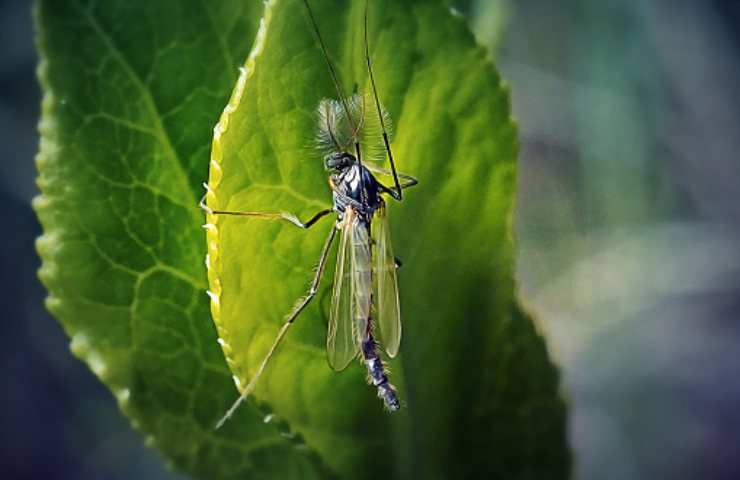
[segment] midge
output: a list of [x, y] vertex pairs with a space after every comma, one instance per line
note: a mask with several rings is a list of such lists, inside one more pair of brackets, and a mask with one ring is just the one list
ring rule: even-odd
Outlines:
[[[329, 179], [333, 197], [333, 208], [320, 211], [304, 223], [291, 213], [267, 213], [212, 210], [203, 204], [208, 213], [285, 220], [300, 228], [307, 229], [329, 213], [336, 213], [336, 220], [321, 253], [316, 272], [307, 295], [301, 299], [290, 313], [270, 349], [240, 396], [217, 425], [217, 429], [227, 420], [250, 393], [291, 325], [317, 293], [331, 245], [340, 232], [327, 337], [327, 356], [329, 365], [336, 371], [344, 370], [351, 361], [361, 355], [372, 383], [389, 412], [400, 409], [399, 399], [380, 358], [379, 347], [374, 334], [374, 324], [377, 319], [387, 355], [394, 357], [399, 349], [401, 334], [400, 312], [396, 274], [397, 261], [391, 247], [386, 206], [383, 195], [388, 195], [398, 201], [402, 200], [403, 189], [418, 184], [414, 177], [397, 172], [389, 143], [390, 119], [379, 101], [368, 47], [368, 0], [364, 5], [364, 47], [367, 70], [372, 89], [372, 96], [356, 93], [347, 98], [343, 93], [308, 0], [303, 0], [339, 99], [321, 99], [317, 109], [318, 123], [317, 142], [319, 151], [323, 154], [326, 169], [331, 172]], [[393, 186], [387, 187], [375, 178], [374, 173], [392, 176]], [[391, 171], [379, 168], [371, 163], [383, 160], [387, 153]], [[375, 110], [371, 116], [367, 114], [368, 102], [370, 111]]]

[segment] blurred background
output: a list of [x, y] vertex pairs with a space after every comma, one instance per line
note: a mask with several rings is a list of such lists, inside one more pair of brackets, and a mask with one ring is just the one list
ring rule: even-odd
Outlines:
[[534, 312], [555, 361], [562, 367], [564, 396], [570, 401], [569, 434], [575, 457], [574, 479], [740, 479], [740, 85], [740, 2], [672, 0], [477, 1], [465, 6], [480, 42], [491, 47], [493, 57], [512, 90], [514, 114], [520, 122], [521, 153], [515, 230], [518, 241], [518, 276], [522, 301]]
[[[740, 2], [729, 0], [457, 0], [454, 6], [466, 15], [480, 43], [486, 45], [512, 92], [513, 112], [520, 124], [521, 151], [515, 231], [518, 239], [518, 272], [521, 299], [536, 315], [554, 360], [562, 367], [564, 396], [570, 401], [569, 429], [576, 479], [740, 479], [740, 158]], [[4, 211], [0, 241], [0, 383], [0, 479], [176, 479], [120, 415], [111, 394], [69, 353], [67, 336], [43, 307], [44, 292], [35, 275], [39, 262], [32, 243], [41, 231], [29, 203], [36, 193], [33, 157], [36, 151], [40, 93], [35, 77], [36, 59], [29, 0], [0, 0], [0, 200]]]

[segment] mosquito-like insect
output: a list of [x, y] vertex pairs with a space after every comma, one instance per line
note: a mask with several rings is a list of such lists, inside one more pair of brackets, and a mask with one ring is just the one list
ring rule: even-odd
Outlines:
[[[403, 189], [419, 183], [414, 177], [396, 171], [389, 141], [390, 118], [379, 102], [368, 46], [368, 0], [364, 6], [364, 37], [365, 59], [377, 116], [366, 114], [366, 104], [373, 101], [370, 96], [356, 93], [347, 98], [343, 93], [308, 0], [303, 0], [325, 61], [339, 98], [320, 100], [317, 110], [318, 122], [317, 143], [327, 169], [330, 173], [329, 182], [333, 192], [333, 208], [320, 211], [305, 223], [293, 214], [212, 210], [204, 205], [208, 213], [285, 220], [300, 228], [307, 229], [329, 213], [336, 213], [336, 220], [321, 253], [316, 272], [307, 295], [303, 297], [289, 315], [270, 349], [241, 395], [218, 423], [217, 429], [227, 420], [251, 392], [290, 326], [317, 293], [330, 248], [338, 232], [340, 236], [327, 336], [327, 358], [332, 369], [339, 372], [360, 355], [367, 367], [369, 378], [389, 412], [400, 409], [400, 402], [381, 360], [378, 345], [374, 335], [374, 323], [376, 314], [387, 354], [393, 358], [398, 352], [401, 336], [400, 310], [397, 285], [396, 268], [400, 264], [394, 256], [391, 245], [384, 193], [401, 202]], [[379, 182], [372, 173], [392, 175], [394, 186], [388, 187]], [[387, 153], [391, 170], [380, 169], [366, 161], [382, 160]]]

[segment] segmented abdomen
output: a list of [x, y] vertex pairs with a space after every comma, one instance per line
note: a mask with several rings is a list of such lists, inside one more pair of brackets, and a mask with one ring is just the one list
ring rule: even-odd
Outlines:
[[364, 361], [368, 370], [369, 380], [378, 390], [378, 394], [384, 401], [386, 408], [392, 411], [398, 410], [400, 406], [395, 389], [388, 379], [388, 374], [380, 358], [378, 346], [373, 335], [372, 300], [372, 260], [369, 230], [364, 225], [356, 224], [353, 229], [352, 255], [355, 304], [354, 314], [358, 333], [361, 337], [361, 347]]

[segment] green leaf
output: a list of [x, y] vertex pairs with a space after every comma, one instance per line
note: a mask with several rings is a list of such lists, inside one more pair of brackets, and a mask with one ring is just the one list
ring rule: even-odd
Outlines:
[[[557, 395], [557, 376], [529, 319], [515, 306], [512, 276], [513, 259], [510, 229], [517, 144], [509, 114], [508, 93], [463, 23], [436, 2], [387, 2], [373, 2], [369, 33], [373, 61], [382, 99], [396, 120], [395, 156], [401, 169], [419, 177], [421, 184], [408, 192], [404, 203], [391, 206], [395, 250], [405, 263], [399, 272], [404, 323], [402, 355], [390, 365], [408, 407], [393, 416], [384, 412], [371, 387], [363, 386], [364, 366], [355, 365], [338, 375], [327, 368], [324, 351], [328, 294], [311, 305], [292, 327], [253, 394], [258, 400], [268, 403], [326, 459], [333, 469], [348, 474], [361, 463], [371, 473], [379, 457], [394, 465], [401, 477], [431, 477], [488, 472], [510, 478], [520, 475], [563, 477], [567, 469], [563, 427], [563, 406]], [[236, 211], [291, 212], [306, 220], [332, 203], [321, 160], [311, 149], [318, 99], [337, 96], [301, 2], [284, 0], [269, 4], [265, 28], [224, 113], [214, 141], [208, 201], [213, 209]], [[328, 219], [304, 232], [285, 222], [210, 215], [211, 288], [218, 298], [212, 307], [228, 360], [241, 385], [246, 385], [272, 344], [287, 313], [307, 288], [331, 223]], [[362, 2], [313, 2], [327, 45], [346, 90], [370, 91], [363, 56]], [[323, 290], [328, 291], [333, 271], [328, 267]]]
[[[394, 248], [404, 264], [399, 273], [404, 331], [400, 354], [391, 364], [392, 378], [407, 406], [397, 413], [385, 413], [357, 363], [340, 374], [328, 369], [324, 351], [329, 295], [320, 294], [292, 327], [253, 395], [221, 431], [212, 428], [237, 395], [208, 310], [203, 215], [196, 206], [208, 173], [210, 135], [254, 39], [263, 9], [261, 2], [38, 0], [36, 14], [44, 99], [38, 167], [41, 195], [34, 203], [45, 230], [37, 245], [44, 262], [40, 275], [49, 292], [48, 306], [72, 337], [72, 349], [107, 384], [136, 428], [179, 469], [201, 478], [386, 477], [413, 478], [565, 478], [568, 470], [564, 404], [558, 393], [558, 375], [530, 318], [521, 312], [514, 298], [511, 220], [517, 145], [506, 90], [462, 21], [436, 1], [371, 1], [369, 38], [381, 99], [395, 120], [394, 153], [400, 169], [418, 177], [421, 183], [390, 208]], [[304, 218], [332, 204], [320, 158], [313, 151], [314, 108], [322, 97], [336, 97], [301, 1], [281, 0], [268, 3], [261, 32], [231, 105], [211, 154], [222, 172], [211, 166], [212, 205], [231, 210], [291, 211]], [[218, 238], [211, 237], [211, 290], [220, 279], [220, 335], [228, 344], [232, 370], [242, 381], [262, 358], [294, 301], [305, 292], [332, 220], [325, 219], [306, 232], [276, 221], [216, 218]], [[369, 87], [364, 68], [361, 3], [315, 0], [312, 4], [346, 92]], [[333, 270], [330, 261], [321, 292], [328, 292]], [[271, 423], [261, 421], [268, 410], [277, 415]]]
[[203, 478], [230, 478], [316, 475], [317, 457], [295, 449], [294, 443], [276, 434], [275, 427], [263, 424], [261, 413], [247, 408], [240, 422], [229, 434], [213, 432], [214, 421], [233, 397], [233, 387], [209, 318], [204, 261], [203, 215], [197, 205], [202, 182], [206, 176], [211, 131], [255, 34], [262, 8], [240, 0], [215, 2], [41, 1], [36, 3], [38, 45], [42, 60], [39, 76], [45, 92], [41, 125], [41, 146], [37, 160], [41, 193], [34, 204], [45, 230], [37, 245], [44, 264], [39, 275], [49, 291], [47, 305], [71, 337], [72, 350], [105, 382], [137, 429], [178, 468]]

